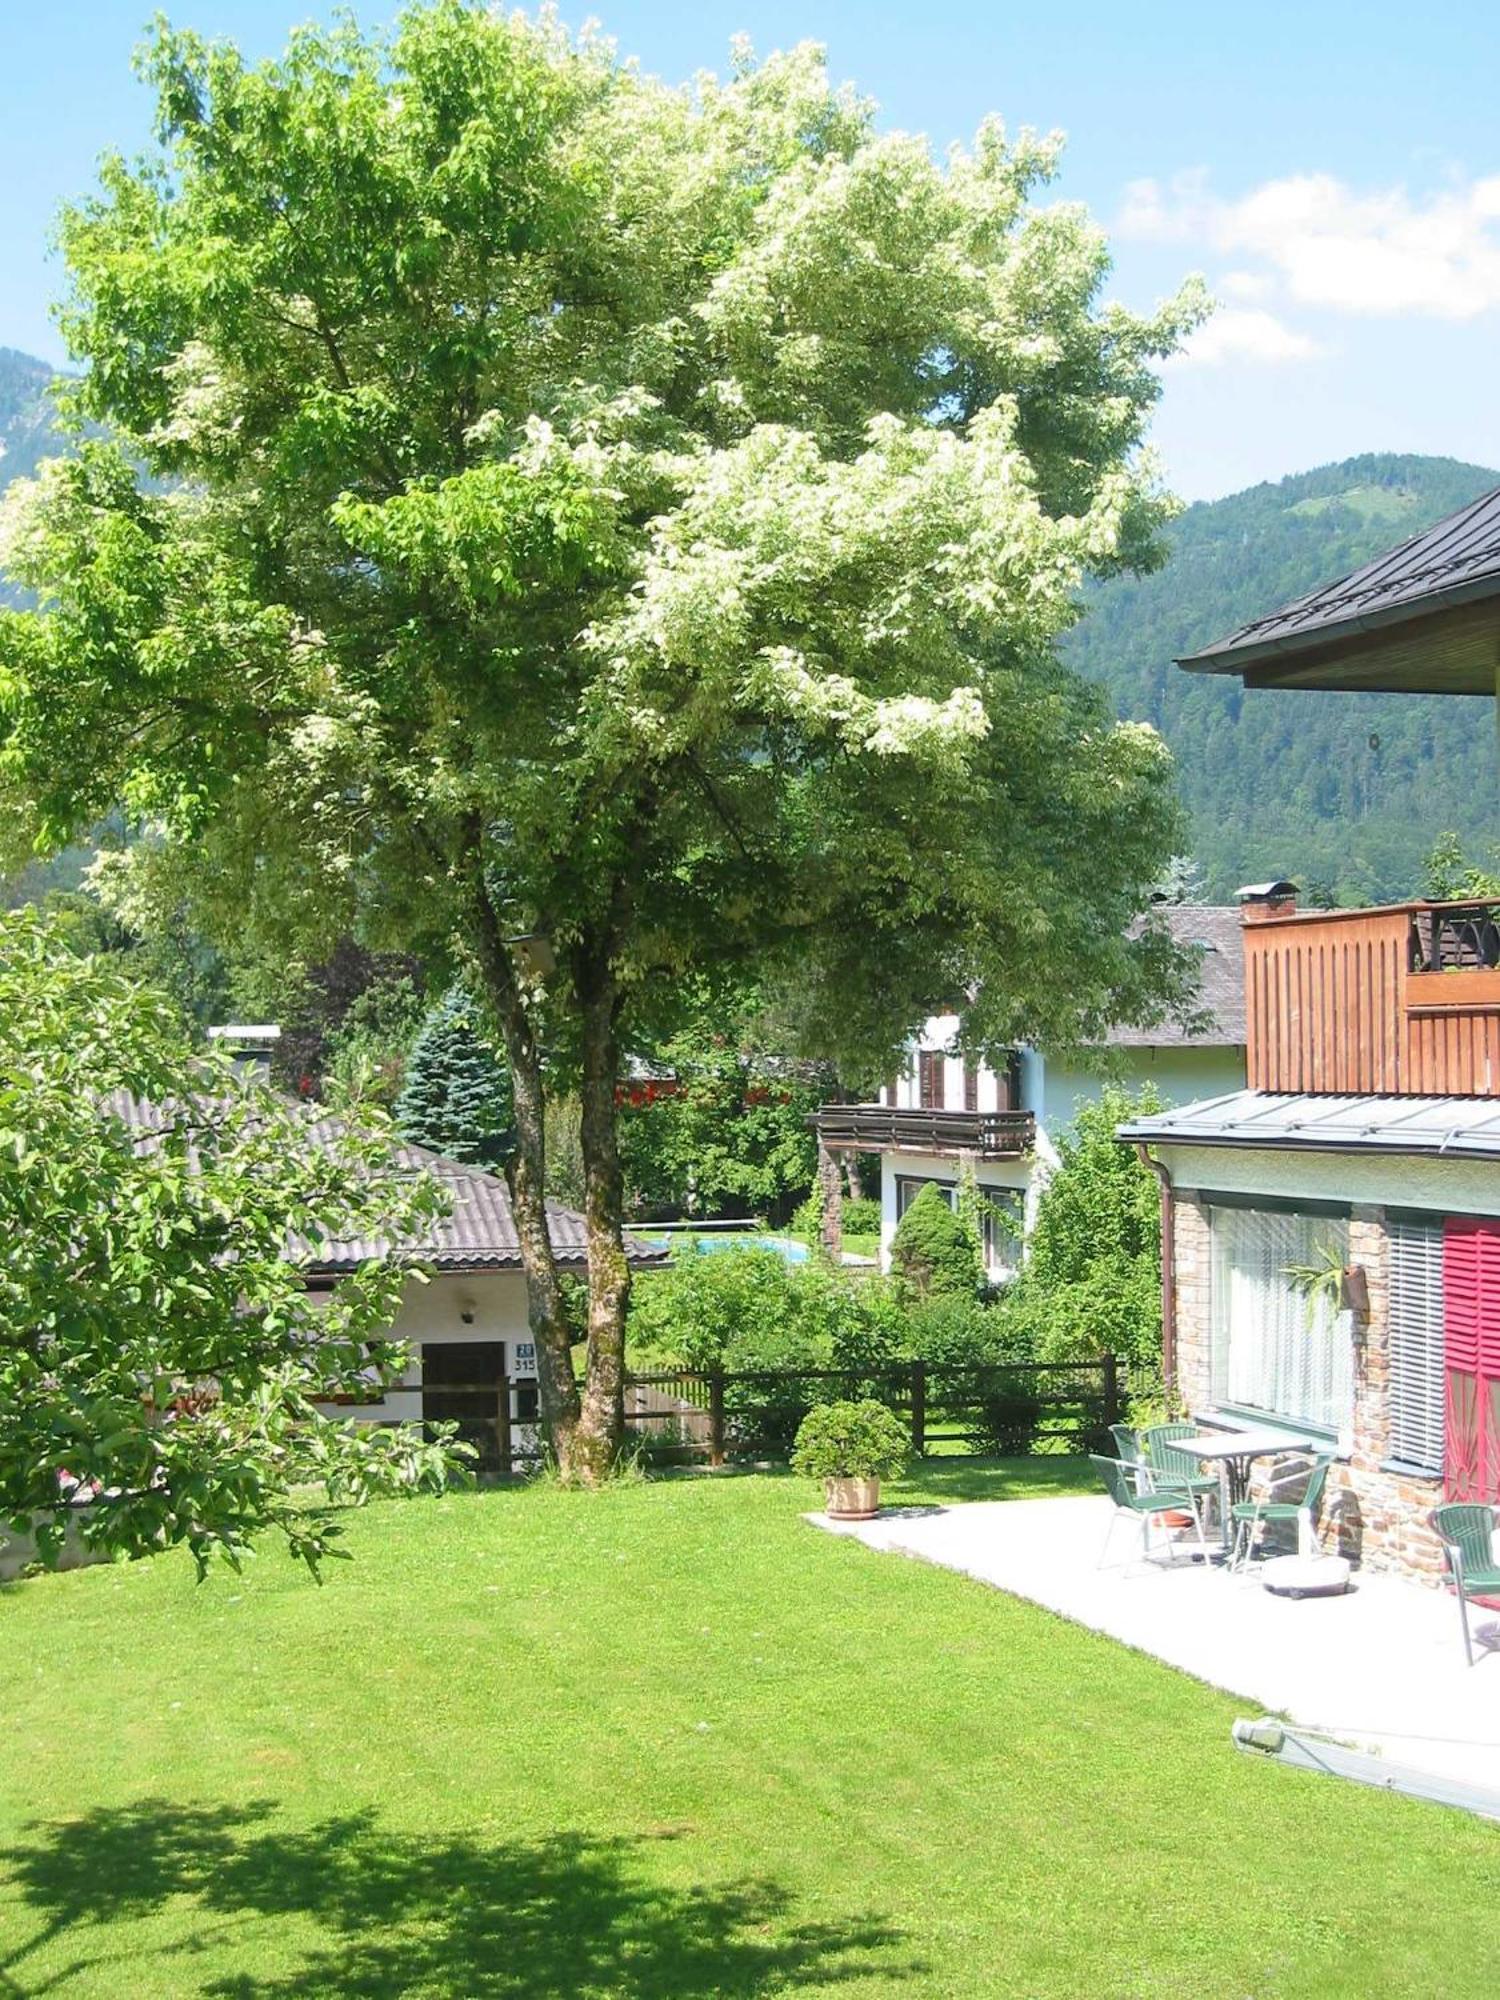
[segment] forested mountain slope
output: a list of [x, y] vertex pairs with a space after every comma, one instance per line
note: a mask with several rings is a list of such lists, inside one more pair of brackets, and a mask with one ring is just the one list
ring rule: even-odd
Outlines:
[[1207, 896], [1221, 899], [1242, 882], [1285, 873], [1344, 902], [1400, 897], [1420, 887], [1423, 859], [1441, 831], [1452, 827], [1477, 851], [1500, 835], [1496, 722], [1490, 702], [1479, 700], [1242, 690], [1238, 681], [1184, 674], [1172, 660], [1364, 562], [1500, 482], [1496, 471], [1437, 457], [1371, 454], [1189, 508], [1170, 528], [1171, 560], [1150, 577], [1114, 579], [1088, 593], [1087, 614], [1065, 644], [1070, 662], [1109, 689], [1119, 714], [1155, 723], [1173, 749]]

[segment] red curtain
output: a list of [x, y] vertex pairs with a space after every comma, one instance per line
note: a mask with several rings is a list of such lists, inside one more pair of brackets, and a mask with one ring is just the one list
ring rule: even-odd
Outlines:
[[1443, 1273], [1445, 1371], [1445, 1489], [1449, 1499], [1500, 1502], [1500, 1223], [1448, 1218], [1444, 1226]]

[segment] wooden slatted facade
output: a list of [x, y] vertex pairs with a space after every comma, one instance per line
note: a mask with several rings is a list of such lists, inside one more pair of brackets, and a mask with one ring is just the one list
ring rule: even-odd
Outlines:
[[1500, 1095], [1500, 965], [1469, 966], [1440, 971], [1411, 969], [1423, 960], [1415, 927], [1468, 906], [1421, 904], [1267, 917], [1247, 922], [1244, 942], [1248, 1026], [1247, 1079], [1251, 1088], [1270, 1092], [1481, 1096]]

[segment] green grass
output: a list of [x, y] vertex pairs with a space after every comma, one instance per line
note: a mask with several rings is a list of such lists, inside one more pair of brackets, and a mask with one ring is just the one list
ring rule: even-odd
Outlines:
[[[686, 1477], [585, 1498], [542, 1487], [373, 1509], [351, 1526], [355, 1554], [319, 1591], [278, 1559], [195, 1588], [186, 1558], [42, 1579], [0, 1594], [6, 1754], [0, 1772], [0, 1993], [70, 1996], [508, 1996], [696, 2000], [705, 1995], [1136, 1996], [1480, 1995], [1493, 1990], [1500, 1952], [1487, 1917], [1500, 1887], [1500, 1833], [1466, 1817], [1249, 1760], [1228, 1743], [1235, 1702], [1125, 1649], [960, 1577], [817, 1533], [797, 1517], [811, 1496], [788, 1478]], [[1027, 1466], [931, 1466], [892, 1497], [913, 1502], [1075, 1487], [1078, 1466], [1057, 1459]]]

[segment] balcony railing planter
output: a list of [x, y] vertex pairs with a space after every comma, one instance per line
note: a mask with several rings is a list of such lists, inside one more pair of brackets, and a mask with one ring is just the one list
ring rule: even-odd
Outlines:
[[1406, 978], [1407, 1009], [1412, 1012], [1500, 1012], [1500, 967], [1482, 968], [1455, 968], [1442, 971], [1410, 971]]
[[897, 1109], [873, 1104], [824, 1106], [811, 1120], [824, 1146], [832, 1150], [901, 1150], [929, 1153], [973, 1153], [984, 1159], [1023, 1157], [1032, 1150], [1036, 1141], [1034, 1114], [1025, 1111], [973, 1112], [910, 1108]]

